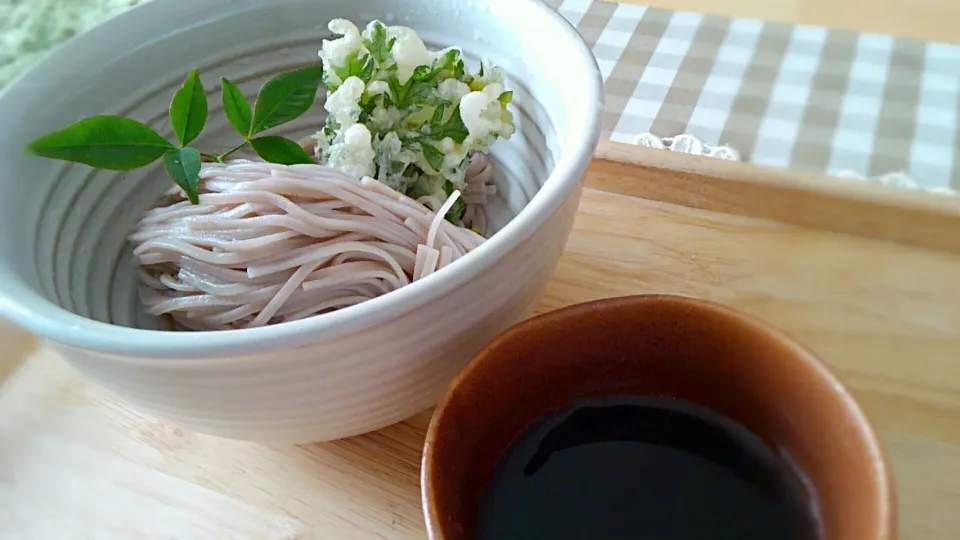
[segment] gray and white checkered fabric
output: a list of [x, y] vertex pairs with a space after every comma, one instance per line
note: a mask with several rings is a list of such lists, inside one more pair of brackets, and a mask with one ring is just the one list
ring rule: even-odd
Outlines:
[[925, 188], [960, 187], [960, 136], [960, 45], [897, 38], [886, 35], [842, 31], [807, 25], [793, 25], [588, 0], [546, 0], [579, 30], [596, 55], [606, 83], [604, 135], [616, 141], [631, 142], [643, 131], [665, 136], [688, 133], [710, 144], [726, 144], [740, 151], [746, 161], [769, 166], [835, 173], [846, 170], [872, 177], [903, 170]]

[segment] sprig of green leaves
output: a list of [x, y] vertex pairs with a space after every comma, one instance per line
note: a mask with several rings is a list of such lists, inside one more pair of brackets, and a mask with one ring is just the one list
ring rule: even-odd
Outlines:
[[66, 128], [53, 132], [35, 140], [27, 146], [27, 150], [43, 157], [85, 164], [95, 168], [124, 171], [139, 168], [154, 161], [175, 147], [150, 128], [134, 120], [116, 116], [96, 116], [81, 120]]
[[257, 155], [269, 162], [284, 164], [316, 163], [297, 142], [276, 135], [256, 136], [272, 128], [289, 122], [303, 115], [314, 102], [323, 75], [321, 66], [312, 66], [279, 74], [266, 82], [261, 89], [253, 108], [238, 87], [226, 79], [221, 79], [221, 99], [225, 115], [233, 128], [243, 137], [243, 142], [223, 154], [207, 154], [189, 146], [201, 133], [207, 121], [208, 105], [205, 91], [196, 68], [191, 70], [180, 89], [174, 95], [169, 110], [169, 120], [178, 145], [168, 141], [149, 126], [132, 119], [108, 115], [90, 117], [36, 139], [26, 147], [27, 151], [42, 157], [84, 164], [99, 169], [126, 171], [146, 166], [162, 157], [165, 170], [193, 204], [198, 204], [201, 163], [204, 159], [220, 162], [249, 144]]
[[198, 185], [202, 159], [199, 151], [193, 148], [172, 149], [164, 154], [164, 166], [168, 174], [187, 195], [192, 204], [198, 204]]
[[170, 122], [176, 137], [182, 146], [189, 144], [200, 134], [206, 123], [208, 111], [208, 106], [206, 96], [196, 68], [192, 68], [182, 86], [175, 94], [171, 103], [169, 111]]
[[247, 135], [248, 138], [256, 134], [293, 120], [305, 113], [315, 101], [317, 91], [321, 82], [322, 69], [319, 65], [283, 73], [267, 81], [261, 89], [257, 98], [250, 131]]
[[232, 82], [225, 78], [221, 78], [222, 94], [222, 105], [228, 120], [237, 132], [241, 134], [249, 134], [252, 124], [252, 110], [244, 95]]

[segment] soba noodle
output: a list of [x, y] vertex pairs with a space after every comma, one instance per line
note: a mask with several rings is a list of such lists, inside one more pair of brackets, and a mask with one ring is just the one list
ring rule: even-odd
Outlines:
[[[141, 278], [141, 298], [151, 315], [170, 315], [179, 329], [206, 330], [255, 327], [299, 319], [356, 304], [397, 289], [444, 268], [481, 244], [486, 230], [485, 202], [495, 191], [490, 163], [482, 153], [472, 158], [464, 193], [455, 192], [442, 202], [432, 197], [415, 201], [371, 178], [356, 179], [334, 169], [318, 165], [285, 165], [239, 160], [224, 164], [205, 164], [202, 169], [200, 205], [191, 205], [178, 187], [168, 192], [169, 202], [146, 213], [130, 236]], [[444, 217], [461, 195], [467, 207], [462, 221], [470, 228], [455, 226]]]

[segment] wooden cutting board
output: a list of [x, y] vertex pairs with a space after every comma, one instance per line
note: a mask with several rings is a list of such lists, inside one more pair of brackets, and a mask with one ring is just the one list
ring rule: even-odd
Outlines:
[[[960, 307], [960, 202], [854, 183], [759, 169], [751, 166], [603, 143], [590, 172], [573, 235], [539, 311], [603, 297], [649, 292], [678, 293], [712, 299], [765, 318], [809, 345], [834, 369], [862, 403], [882, 437], [895, 472], [900, 502], [901, 538], [908, 540], [953, 540], [960, 537]], [[238, 539], [277, 540], [386, 538], [392, 540], [425, 539], [418, 484], [420, 451], [429, 411], [376, 433], [339, 442], [298, 446], [252, 444], [200, 436], [142, 414], [84, 381], [51, 352], [11, 326], [0, 328], [0, 539]]]

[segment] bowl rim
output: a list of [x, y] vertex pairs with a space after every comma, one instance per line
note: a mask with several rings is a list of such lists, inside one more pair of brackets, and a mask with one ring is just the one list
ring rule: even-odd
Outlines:
[[[571, 115], [567, 132], [582, 134], [564, 141], [555, 167], [538, 192], [520, 212], [495, 235], [463, 258], [453, 263], [448, 271], [439, 272], [397, 290], [346, 309], [277, 325], [246, 329], [190, 332], [177, 332], [131, 328], [89, 319], [63, 308], [34, 291], [0, 291], [0, 314], [30, 332], [66, 346], [105, 353], [104, 359], [153, 365], [178, 360], [177, 365], [202, 360], [236, 361], [271, 350], [296, 347], [360, 332], [443, 297], [478, 276], [537, 230], [556, 213], [581, 181], [599, 142], [603, 101], [603, 82], [596, 59], [578, 31], [561, 15], [540, 0], [486, 0], [510, 5], [514, 9], [522, 3], [573, 43], [579, 54], [567, 64], [582, 74], [570, 80], [579, 80], [588, 99], [583, 108]], [[81, 49], [91, 36], [111, 29], [115, 25], [148, 25], [153, 10], [163, 6], [171, 8], [186, 0], [157, 0], [129, 9], [71, 40], [70, 48]], [[31, 77], [51, 68], [57, 57], [69, 51], [61, 45], [11, 83], [0, 95], [0, 103], [16, 87], [30, 84]], [[235, 354], [235, 358], [223, 358]]]
[[421, 505], [429, 540], [445, 540], [440, 533], [440, 522], [434, 507], [436, 496], [433, 485], [437, 452], [435, 442], [449, 405], [460, 388], [488, 357], [496, 354], [495, 350], [503, 343], [517, 338], [536, 326], [561, 326], [567, 321], [624, 305], [650, 305], [665, 303], [694, 307], [700, 311], [714, 313], [733, 320], [755, 332], [769, 336], [787, 345], [799, 361], [804, 363], [829, 385], [835, 398], [839, 400], [855, 419], [857, 429], [850, 436], [860, 438], [865, 444], [873, 467], [877, 490], [876, 506], [883, 522], [877, 524], [876, 535], [868, 540], [893, 540], [896, 536], [898, 517], [893, 470], [877, 431], [856, 399], [818, 355], [786, 332], [758, 317], [710, 300], [677, 294], [661, 294], [653, 293], [603, 298], [567, 306], [529, 318], [505, 330], [486, 345], [468, 361], [451, 381], [436, 405], [427, 428], [421, 459], [420, 483], [421, 489]]

